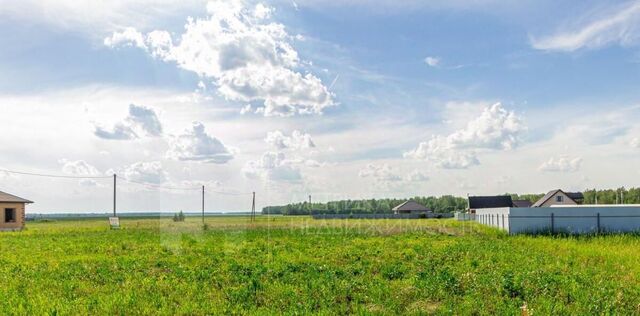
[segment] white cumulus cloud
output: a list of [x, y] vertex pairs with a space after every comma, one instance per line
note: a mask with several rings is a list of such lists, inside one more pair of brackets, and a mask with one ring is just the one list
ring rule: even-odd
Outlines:
[[144, 35], [133, 29], [128, 28], [121, 32], [116, 32], [104, 40], [106, 46], [134, 45], [144, 49], [155, 57], [168, 62], [175, 62], [179, 67], [196, 73], [201, 77], [210, 79], [218, 88], [218, 92], [226, 99], [243, 103], [252, 102], [261, 103], [258, 112], [268, 116], [288, 116], [296, 114], [321, 114], [325, 108], [335, 105], [332, 94], [319, 78], [309, 73], [302, 74], [298, 69], [302, 66], [297, 52], [290, 43], [292, 39], [282, 24], [270, 21], [271, 15], [273, 9], [262, 4], [247, 6], [240, 0], [231, 1], [210, 1], [207, 6], [208, 18], [188, 18], [184, 33], [174, 40], [168, 32], [157, 30]]
[[146, 49], [145, 39], [142, 33], [138, 32], [135, 28], [127, 27], [123, 31], [115, 32], [110, 36], [104, 39], [103, 43], [106, 46], [113, 48], [120, 46], [134, 46]]
[[501, 103], [496, 103], [485, 109], [479, 117], [469, 122], [465, 128], [457, 131], [448, 136], [448, 140], [454, 147], [463, 148], [511, 149], [517, 146], [520, 141], [519, 136], [525, 129], [522, 119], [512, 111], [508, 111], [502, 107]]
[[290, 136], [286, 135], [282, 132], [278, 130], [274, 131], [268, 132], [264, 142], [280, 150], [285, 149], [291, 149], [296, 150], [314, 148], [315, 145], [310, 134], [301, 132], [295, 129]]
[[402, 177], [397, 174], [393, 171], [392, 167], [385, 163], [380, 165], [374, 164], [369, 164], [364, 168], [359, 171], [358, 175], [362, 178], [371, 178], [380, 183], [385, 183], [401, 181]]
[[414, 149], [404, 153], [404, 157], [432, 161], [436, 166], [447, 169], [465, 169], [480, 164], [475, 151], [480, 150], [509, 150], [515, 148], [521, 142], [520, 135], [526, 128], [521, 118], [512, 111], [505, 110], [499, 102], [484, 109], [481, 115], [468, 122], [465, 127], [446, 136], [438, 135], [434, 136], [428, 141], [422, 142]]
[[466, 169], [472, 166], [478, 165], [479, 161], [476, 156], [475, 152], [469, 151], [464, 151], [456, 149], [447, 137], [439, 136], [434, 136], [428, 141], [419, 143], [415, 149], [404, 153], [404, 157], [409, 158], [427, 160], [432, 162], [438, 167], [445, 169]]
[[121, 122], [116, 123], [112, 128], [107, 128], [100, 126], [94, 126], [94, 133], [98, 138], [117, 140], [128, 140], [138, 138], [142, 135], [154, 137], [160, 136], [162, 134], [163, 128], [156, 113], [153, 109], [144, 106], [140, 106], [130, 103], [128, 116]]
[[440, 64], [440, 58], [431, 56], [429, 56], [425, 58], [424, 61], [428, 66], [433, 67], [438, 67]]
[[75, 161], [64, 159], [58, 160], [62, 165], [62, 171], [67, 174], [77, 176], [100, 176], [101, 174], [97, 168], [83, 160], [75, 160]]
[[161, 162], [157, 161], [153, 161], [151, 162], [137, 162], [127, 166], [124, 168], [123, 173], [125, 179], [133, 181], [151, 184], [155, 184], [155, 185], [164, 183], [168, 181], [168, 176], [167, 172], [163, 168]]
[[[62, 159], [58, 161], [62, 165], [62, 169], [63, 173], [74, 176], [78, 176], [93, 177], [102, 175], [98, 169], [92, 165], [83, 160], [72, 160]], [[97, 186], [99, 183], [93, 179], [83, 179], [79, 180], [80, 185], [89, 186]]]
[[207, 133], [203, 124], [199, 122], [194, 122], [190, 129], [188, 129], [182, 134], [172, 138], [170, 142], [170, 148], [167, 153], [167, 157], [178, 160], [185, 161], [197, 161], [201, 162], [223, 164], [231, 160], [234, 156], [230, 149], [225, 146], [220, 140], [215, 137], [211, 136]]
[[581, 167], [583, 161], [581, 157], [570, 158], [565, 156], [559, 157], [552, 157], [550, 158], [539, 166], [538, 170], [548, 172], [574, 172], [578, 171]]
[[409, 173], [406, 177], [406, 180], [410, 182], [424, 182], [429, 180], [429, 177], [423, 173], [418, 170], [413, 170], [413, 171]]
[[302, 181], [302, 176], [300, 170], [295, 165], [296, 162], [286, 159], [285, 153], [280, 152], [265, 152], [260, 159], [253, 161], [248, 161], [242, 169], [243, 174], [248, 178], [256, 179], [260, 179], [272, 181], [297, 182]]

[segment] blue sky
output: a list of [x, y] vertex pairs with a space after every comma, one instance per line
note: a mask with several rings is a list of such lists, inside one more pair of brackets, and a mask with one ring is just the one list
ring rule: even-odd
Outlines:
[[[640, 77], [640, 2], [574, 1], [368, 1], [169, 1], [165, 0], [115, 1], [97, 5], [90, 1], [27, 1], [0, 1], [0, 72], [1, 142], [0, 168], [81, 176], [109, 175], [115, 172], [128, 180], [161, 186], [190, 188], [203, 184], [225, 194], [210, 194], [218, 210], [246, 210], [244, 192], [259, 191], [259, 206], [303, 200], [310, 192], [319, 200], [452, 194], [495, 194], [507, 192], [542, 192], [557, 188], [573, 190], [637, 185], [640, 144], [640, 91], [636, 86]], [[53, 180], [49, 183], [0, 172], [0, 188], [41, 202], [34, 205], [36, 211], [80, 211], [108, 209], [109, 185], [106, 181]], [[192, 193], [132, 186], [123, 190], [123, 208], [131, 210], [198, 208]]]

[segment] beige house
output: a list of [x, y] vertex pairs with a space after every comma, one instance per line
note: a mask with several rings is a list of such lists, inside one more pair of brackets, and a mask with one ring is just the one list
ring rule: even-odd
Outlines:
[[25, 224], [25, 205], [34, 202], [0, 191], [0, 231], [14, 231], [23, 229]]
[[534, 207], [549, 207], [553, 205], [577, 205], [584, 199], [582, 193], [565, 192], [559, 189], [549, 192], [538, 201], [531, 206]]

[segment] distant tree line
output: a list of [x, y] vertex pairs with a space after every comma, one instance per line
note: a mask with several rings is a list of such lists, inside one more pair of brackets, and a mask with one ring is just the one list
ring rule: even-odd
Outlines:
[[[288, 204], [280, 206], [267, 206], [262, 209], [263, 214], [301, 215], [326, 214], [369, 214], [392, 213], [392, 208], [407, 200], [405, 199], [394, 199], [384, 198], [382, 199], [350, 200], [331, 201], [326, 203], [311, 203], [305, 202]], [[617, 204], [621, 203], [630, 204], [640, 204], [640, 188], [633, 188], [627, 189], [622, 187], [617, 189], [606, 189], [602, 190], [590, 189], [583, 191], [584, 199], [583, 204], [596, 204], [596, 195], [598, 204]], [[467, 198], [446, 195], [439, 197], [415, 197], [410, 199], [430, 208], [433, 211], [439, 213], [448, 213], [467, 209]], [[511, 195], [513, 200], [528, 200], [534, 203], [545, 195], [543, 194], [512, 194], [506, 193], [503, 195]]]
[[623, 187], [616, 189], [598, 190], [592, 189], [583, 191], [584, 198], [584, 204], [596, 204], [596, 196], [597, 198], [597, 204], [640, 204], [640, 188], [631, 188], [627, 189]]
[[[369, 214], [392, 213], [392, 208], [406, 201], [406, 199], [389, 199], [348, 200], [332, 201], [325, 203], [307, 203], [309, 202], [294, 203], [281, 206], [273, 206], [263, 207], [262, 214], [304, 215], [315, 214]], [[456, 197], [449, 195], [438, 197], [415, 197], [411, 199], [426, 206], [435, 212], [442, 213], [447, 213], [465, 209], [467, 205], [467, 198]]]

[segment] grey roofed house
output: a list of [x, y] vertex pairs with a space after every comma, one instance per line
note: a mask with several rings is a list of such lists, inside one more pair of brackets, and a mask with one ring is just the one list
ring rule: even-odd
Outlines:
[[580, 201], [584, 200], [584, 196], [583, 193], [579, 192], [565, 192], [566, 195], [572, 199], [577, 202]]
[[565, 196], [570, 199], [569, 203], [563, 202], [560, 204], [578, 204], [578, 202], [583, 200], [584, 198], [583, 194], [579, 192], [565, 192], [559, 188], [555, 190], [551, 190], [540, 199], [533, 204], [532, 207], [542, 207], [546, 205], [555, 204], [551, 199], [555, 196], [562, 195], [560, 196]]
[[513, 207], [532, 207], [532, 202], [528, 200], [513, 200]]
[[34, 203], [31, 201], [23, 198], [10, 194], [0, 191], [0, 203]]
[[429, 208], [411, 200], [408, 200], [392, 209], [395, 215], [396, 214], [405, 214], [428, 213], [432, 211]]
[[489, 208], [514, 207], [514, 205], [511, 196], [506, 195], [502, 196], [468, 196], [469, 208], [471, 210]]

